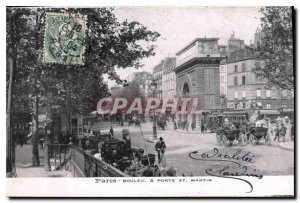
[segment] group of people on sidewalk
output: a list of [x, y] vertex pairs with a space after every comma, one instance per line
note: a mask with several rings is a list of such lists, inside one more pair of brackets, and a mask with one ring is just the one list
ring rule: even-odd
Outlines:
[[[196, 122], [194, 119], [190, 124], [189, 120], [177, 120], [179, 121], [174, 120], [173, 125], [173, 130], [180, 130], [180, 129], [182, 130], [189, 131], [190, 128], [192, 131], [196, 130]], [[203, 120], [202, 122], [201, 120], [201, 126], [200, 124], [201, 128], [201, 133], [206, 133], [207, 131], [206, 125]]]

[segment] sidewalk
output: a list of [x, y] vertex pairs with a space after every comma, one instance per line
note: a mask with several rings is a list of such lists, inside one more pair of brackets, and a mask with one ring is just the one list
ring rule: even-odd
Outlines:
[[72, 174], [68, 171], [54, 171], [46, 172], [44, 168], [44, 166], [35, 167], [29, 166], [17, 166], [16, 169], [17, 175], [19, 178], [36, 177], [47, 177], [51, 178], [56, 177], [72, 177]]
[[[31, 158], [32, 157], [31, 150], [31, 145], [23, 145], [23, 147], [17, 146], [16, 149], [16, 170], [17, 176], [22, 178], [25, 177], [71, 177], [71, 176], [70, 172], [66, 171], [55, 171], [54, 168], [54, 158], [50, 159], [51, 170], [50, 172], [46, 172], [44, 168], [45, 167], [45, 163], [44, 150], [39, 149], [39, 154], [40, 166], [38, 167], [32, 167]], [[57, 165], [59, 164], [57, 161]]]
[[294, 141], [288, 141], [286, 142], [280, 142], [278, 143], [278, 147], [285, 150], [294, 151]]

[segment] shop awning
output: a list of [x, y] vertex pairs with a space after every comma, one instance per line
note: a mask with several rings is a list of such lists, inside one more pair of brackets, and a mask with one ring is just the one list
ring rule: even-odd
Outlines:
[[277, 110], [260, 110], [260, 115], [280, 115], [279, 111]]
[[282, 112], [294, 112], [294, 109], [283, 109]]

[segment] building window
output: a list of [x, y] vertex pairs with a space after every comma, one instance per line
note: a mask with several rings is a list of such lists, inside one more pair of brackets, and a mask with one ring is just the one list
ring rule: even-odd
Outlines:
[[285, 99], [287, 98], [287, 90], [282, 90], [281, 94], [282, 92], [282, 98]]
[[286, 108], [286, 104], [282, 104], [282, 108]]
[[242, 85], [245, 85], [246, 83], [246, 76], [242, 76]]
[[271, 108], [271, 104], [269, 103], [267, 103], [266, 106], [267, 109], [270, 109]]
[[261, 89], [257, 89], [256, 92], [256, 97], [260, 98], [261, 96]]
[[242, 91], [242, 96], [244, 100], [246, 97], [246, 91]]
[[291, 97], [294, 98], [294, 90], [291, 90]]
[[243, 109], [246, 109], [246, 102], [244, 102], [242, 103]]
[[237, 73], [238, 71], [238, 65], [235, 65], [234, 68], [234, 72]]
[[269, 98], [271, 97], [271, 90], [266, 90], [266, 97]]
[[235, 99], [238, 99], [238, 93], [239, 92], [235, 91]]
[[213, 43], [209, 43], [209, 48], [210, 50], [214, 49], [214, 44]]
[[237, 86], [238, 84], [238, 78], [236, 77], [234, 77], [234, 86]]
[[246, 70], [246, 64], [244, 63], [242, 63], [242, 72], [245, 72]]

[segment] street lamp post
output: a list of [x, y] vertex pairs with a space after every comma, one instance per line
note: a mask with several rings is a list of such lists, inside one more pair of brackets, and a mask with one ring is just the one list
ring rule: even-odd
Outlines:
[[[155, 110], [154, 108], [154, 113], [153, 128], [153, 140], [157, 140], [157, 134], [156, 119]], [[150, 87], [152, 91], [152, 96], [154, 99], [154, 95], [157, 88], [157, 84], [153, 81], [150, 85]]]

